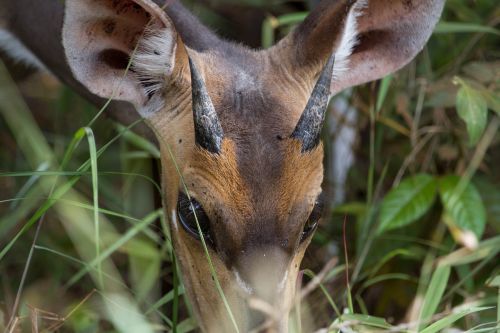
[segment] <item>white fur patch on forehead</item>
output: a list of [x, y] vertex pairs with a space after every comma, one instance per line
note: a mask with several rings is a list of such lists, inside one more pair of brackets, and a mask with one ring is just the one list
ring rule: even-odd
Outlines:
[[357, 20], [359, 16], [363, 14], [363, 9], [367, 7], [368, 0], [358, 0], [351, 8], [347, 18], [339, 47], [335, 51], [335, 61], [333, 73], [333, 80], [338, 78], [349, 69], [349, 58], [351, 55], [354, 48], [358, 42], [358, 27]]
[[165, 87], [165, 78], [172, 73], [175, 61], [176, 41], [176, 36], [170, 29], [166, 28], [160, 29], [148, 27], [139, 41], [136, 51], [132, 58], [132, 69], [143, 86], [148, 97], [148, 101], [143, 106], [138, 108], [138, 111], [142, 117], [146, 118], [159, 111], [164, 107], [163, 90]]

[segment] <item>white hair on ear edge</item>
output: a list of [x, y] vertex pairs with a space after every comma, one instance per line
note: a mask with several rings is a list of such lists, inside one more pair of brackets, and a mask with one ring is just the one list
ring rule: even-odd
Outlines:
[[361, 15], [363, 10], [367, 5], [368, 1], [366, 0], [358, 0], [351, 8], [347, 17], [346, 22], [341, 40], [339, 47], [335, 51], [335, 61], [333, 73], [334, 79], [339, 77], [345, 72], [349, 69], [349, 58], [352, 52], [358, 41], [357, 18]]
[[28, 50], [24, 44], [20, 41], [12, 34], [8, 31], [0, 28], [0, 49], [4, 51], [10, 57], [15, 61], [28, 65], [36, 67], [40, 69], [46, 69], [40, 60], [32, 53]]
[[174, 40], [175, 36], [169, 28], [157, 29], [147, 28], [139, 42], [135, 53], [132, 58], [131, 69], [132, 69], [144, 88], [145, 93], [148, 97], [148, 102], [138, 110], [143, 117], [147, 117], [161, 110], [164, 106], [164, 102], [162, 94], [166, 76], [172, 73], [175, 55], [176, 41]]

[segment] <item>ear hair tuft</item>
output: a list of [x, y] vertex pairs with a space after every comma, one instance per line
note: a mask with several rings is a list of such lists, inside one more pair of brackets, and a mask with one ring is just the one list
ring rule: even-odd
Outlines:
[[358, 39], [357, 18], [363, 14], [363, 10], [367, 7], [368, 0], [358, 0], [351, 8], [346, 20], [345, 27], [339, 47], [332, 52], [335, 53], [335, 63], [333, 73], [333, 79], [336, 79], [349, 69], [349, 59], [355, 46], [356, 46], [359, 40]]
[[147, 117], [161, 110], [164, 106], [164, 102], [162, 96], [162, 92], [164, 88], [165, 77], [172, 73], [175, 60], [171, 58], [175, 56], [176, 40], [170, 29], [166, 28], [159, 29], [148, 27], [144, 32], [139, 42], [135, 53], [132, 57], [131, 69], [135, 74], [141, 83], [148, 98], [144, 106], [139, 108], [140, 116]]

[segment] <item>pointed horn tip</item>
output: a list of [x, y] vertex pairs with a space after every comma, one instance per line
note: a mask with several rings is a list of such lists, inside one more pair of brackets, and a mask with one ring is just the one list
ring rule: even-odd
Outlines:
[[207, 91], [204, 80], [199, 73], [193, 60], [188, 56], [191, 73], [192, 101], [193, 115], [195, 134], [195, 141], [198, 146], [214, 154], [219, 154], [222, 148], [222, 142], [224, 134], [210, 97]]
[[189, 66], [191, 71], [193, 71], [193, 69], [196, 69], [194, 65], [194, 63], [191, 57], [188, 56], [188, 60]]
[[192, 80], [195, 79], [195, 81], [199, 81], [200, 79], [200, 75], [196, 66], [194, 62], [191, 57], [188, 57], [188, 61], [189, 65], [191, 78]]
[[320, 141], [320, 136], [329, 100], [330, 86], [333, 74], [335, 59], [335, 54], [332, 53], [320, 74], [320, 75], [307, 104], [290, 138], [299, 139], [302, 143], [302, 153], [310, 151], [317, 147]]
[[335, 65], [335, 53], [332, 53], [324, 67], [321, 73], [321, 77], [325, 77], [330, 79], [330, 81], [333, 77], [333, 73]]

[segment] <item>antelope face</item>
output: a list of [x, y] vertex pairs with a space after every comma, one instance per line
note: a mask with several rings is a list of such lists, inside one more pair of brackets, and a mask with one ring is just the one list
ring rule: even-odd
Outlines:
[[[270, 315], [274, 321], [272, 328], [285, 330], [288, 315], [295, 292], [295, 284], [301, 260], [322, 212], [321, 192], [323, 151], [319, 141], [319, 128], [329, 97], [325, 84], [330, 82], [333, 65], [333, 58], [325, 68], [323, 76], [312, 93], [298, 81], [279, 82], [286, 92], [296, 95], [297, 103], [290, 105], [288, 95], [279, 95], [273, 87], [273, 69], [257, 71], [270, 74], [252, 77], [251, 71], [229, 63], [223, 59], [198, 59], [193, 52], [190, 62], [191, 85], [185, 101], [175, 100], [186, 108], [179, 113], [179, 119], [171, 119], [159, 135], [163, 144], [164, 188], [166, 192], [166, 209], [170, 218], [176, 253], [181, 265], [187, 290], [206, 331], [219, 330], [222, 324], [229, 332], [234, 329], [214, 280], [201, 237], [203, 237], [216, 273], [231, 309], [242, 331], [254, 328]], [[260, 302], [274, 313], [261, 313], [262, 309], [252, 309], [252, 302]], [[175, 126], [183, 122], [182, 128], [191, 129], [184, 132], [175, 131]], [[159, 118], [152, 117], [152, 122], [158, 124], [163, 120]], [[169, 153], [167, 149], [173, 152], [175, 163]], [[264, 53], [255, 56], [269, 56]], [[263, 66], [256, 63], [253, 67]]]
[[[319, 162], [309, 160], [312, 156], [302, 157], [299, 145], [295, 145], [296, 151], [289, 150], [283, 153], [295, 154], [292, 165], [255, 174], [256, 166], [249, 167], [241, 161], [244, 155], [237, 156], [241, 148], [232, 139], [223, 139], [220, 155], [216, 156], [198, 148], [193, 149], [193, 157], [184, 167], [182, 173], [187, 189], [180, 183], [178, 187], [166, 188], [169, 202], [166, 206], [170, 218], [176, 254], [181, 264], [186, 288], [201, 321], [208, 331], [220, 331], [221, 322], [229, 332], [234, 330], [214, 281], [196, 224], [197, 219], [215, 271], [231, 309], [242, 331], [255, 327], [264, 316], [256, 310], [252, 313], [247, 305], [251, 298], [265, 302], [279, 314], [278, 320], [283, 326], [293, 297], [298, 269], [306, 247], [318, 221], [320, 212], [319, 196], [322, 176], [321, 159], [321, 148], [314, 153]], [[285, 196], [282, 182], [290, 180], [297, 162], [308, 163], [310, 174], [298, 175], [294, 182], [285, 186], [294, 194]], [[177, 171], [165, 163], [165, 184], [172, 185], [168, 178], [178, 179]], [[285, 155], [279, 164], [289, 162]], [[266, 168], [267, 161], [256, 161]], [[253, 179], [256, 175], [261, 179]]]
[[[439, 16], [443, 5], [443, 0], [398, 1], [380, 0], [370, 4], [357, 23], [365, 1], [323, 1], [297, 29], [270, 50], [254, 51], [218, 39], [176, 2], [163, 10], [150, 0], [66, 0], [66, 13], [62, 37], [69, 66], [77, 79], [96, 95], [131, 102], [155, 133], [160, 143], [165, 212], [169, 218], [175, 253], [179, 260], [186, 290], [204, 332], [235, 332], [235, 324], [242, 333], [252, 329], [269, 319], [268, 331], [286, 332], [288, 315], [294, 297], [299, 266], [321, 214], [322, 148], [319, 138], [329, 96], [346, 87], [376, 79], [402, 67], [422, 48]], [[358, 33], [361, 40], [354, 49]]]

